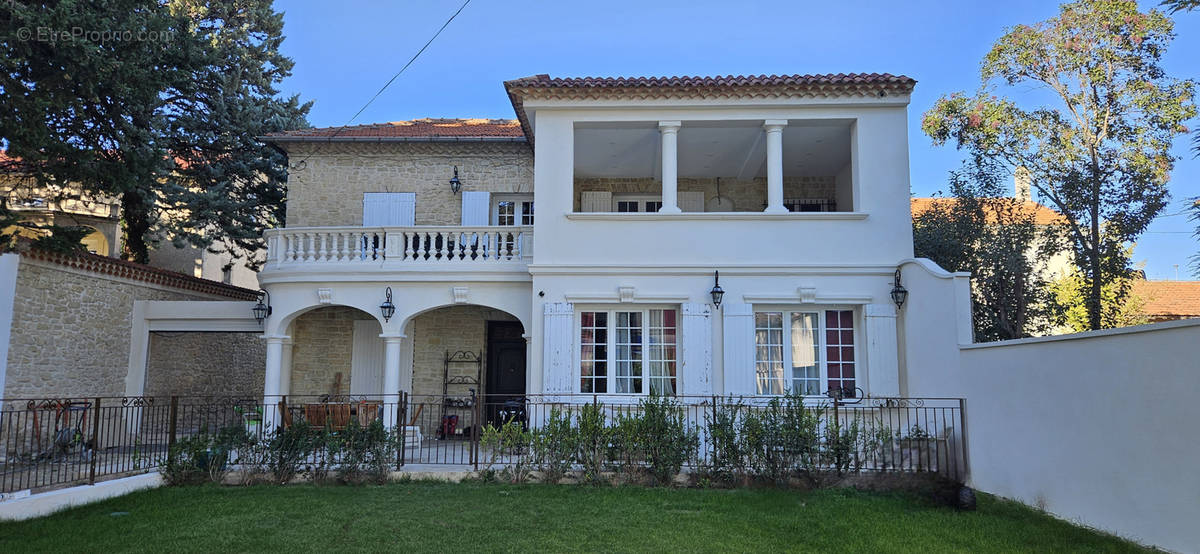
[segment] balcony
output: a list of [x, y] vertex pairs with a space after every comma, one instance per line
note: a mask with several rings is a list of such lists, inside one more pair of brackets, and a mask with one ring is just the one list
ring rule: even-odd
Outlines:
[[334, 274], [344, 272], [359, 274], [365, 271], [394, 272], [512, 272], [528, 275], [527, 266], [532, 257], [533, 231], [532, 226], [413, 226], [407, 227], [295, 227], [268, 230], [263, 234], [269, 250], [263, 274], [300, 273]]

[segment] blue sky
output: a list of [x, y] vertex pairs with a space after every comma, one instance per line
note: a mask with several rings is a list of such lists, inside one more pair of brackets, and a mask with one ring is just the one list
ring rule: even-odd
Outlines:
[[[914, 193], [923, 197], [945, 188], [947, 172], [958, 166], [960, 157], [952, 146], [935, 148], [919, 129], [920, 116], [944, 93], [977, 88], [979, 60], [1009, 25], [1041, 21], [1057, 14], [1057, 1], [1008, 0], [1003, 2], [941, 1], [744, 2], [615, 0], [601, 2], [473, 0], [432, 46], [353, 123], [366, 123], [428, 117], [514, 117], [501, 83], [505, 80], [544, 72], [556, 76], [617, 76], [884, 72], [909, 75], [919, 81], [910, 106], [911, 181]], [[297, 62], [292, 77], [284, 83], [283, 91], [316, 101], [309, 119], [315, 126], [343, 126], [461, 4], [461, 0], [412, 2], [350, 2], [276, 1], [286, 20], [283, 51]], [[1173, 201], [1138, 243], [1134, 256], [1151, 278], [1164, 279], [1189, 276], [1189, 257], [1200, 248], [1186, 215], [1178, 215], [1189, 197], [1200, 196], [1200, 159], [1193, 159], [1182, 138], [1175, 149], [1186, 158], [1178, 163], [1171, 179]], [[1175, 15], [1177, 38], [1163, 62], [1170, 75], [1200, 80], [1200, 11]], [[1157, 4], [1143, 1], [1143, 10]]]

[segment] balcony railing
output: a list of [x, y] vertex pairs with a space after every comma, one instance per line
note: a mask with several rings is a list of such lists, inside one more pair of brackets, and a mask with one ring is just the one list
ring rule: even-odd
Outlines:
[[265, 232], [268, 249], [268, 268], [301, 264], [377, 264], [381, 262], [394, 262], [408, 264], [480, 264], [528, 261], [532, 256], [532, 227], [502, 226], [415, 226], [379, 228], [351, 227], [323, 227], [271, 229]]

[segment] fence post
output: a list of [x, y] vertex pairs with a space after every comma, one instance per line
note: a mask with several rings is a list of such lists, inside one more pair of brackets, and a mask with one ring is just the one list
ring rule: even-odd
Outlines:
[[970, 473], [968, 436], [967, 421], [964, 398], [958, 398], [959, 410], [959, 421], [962, 437], [961, 441], [962, 461], [961, 475], [959, 477], [959, 481], [965, 483]]
[[169, 465], [173, 461], [174, 453], [173, 448], [176, 442], [178, 403], [178, 396], [172, 396], [169, 411], [168, 434], [168, 454], [167, 459]]
[[472, 462], [475, 471], [478, 471], [479, 449], [480, 398], [473, 388], [471, 394], [473, 409], [473, 423], [471, 427]]
[[94, 486], [95, 482], [96, 470], [98, 455], [98, 432], [100, 413], [100, 406], [101, 398], [97, 397], [95, 400], [91, 440], [91, 455], [89, 475], [89, 484]]
[[398, 428], [400, 433], [400, 443], [397, 455], [397, 468], [398, 470], [405, 465], [407, 434], [407, 392], [401, 391], [398, 397], [399, 406], [397, 408], [397, 417], [396, 428]]

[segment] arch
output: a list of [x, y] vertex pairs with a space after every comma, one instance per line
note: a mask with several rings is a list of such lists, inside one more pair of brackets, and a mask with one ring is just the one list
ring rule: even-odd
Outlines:
[[106, 256], [110, 254], [108, 237], [98, 229], [92, 226], [83, 226], [91, 231], [80, 241], [88, 251], [99, 255]]
[[528, 318], [524, 318], [507, 307], [496, 305], [501, 303], [465, 302], [467, 303], [442, 303], [425, 307], [411, 313], [402, 319], [398, 329], [405, 329], [418, 317], [441, 309], [459, 307], [480, 307], [500, 311], [516, 319], [522, 326], [525, 332], [529, 334], [531, 327]]
[[330, 303], [326, 304], [313, 304], [300, 307], [281, 315], [277, 313], [268, 320], [269, 326], [264, 328], [264, 334], [269, 336], [276, 335], [289, 335], [291, 326], [298, 318], [307, 313], [325, 308], [349, 308], [367, 314], [379, 324], [381, 329], [385, 332], [389, 329], [388, 324], [377, 314], [360, 306], [341, 303]]

